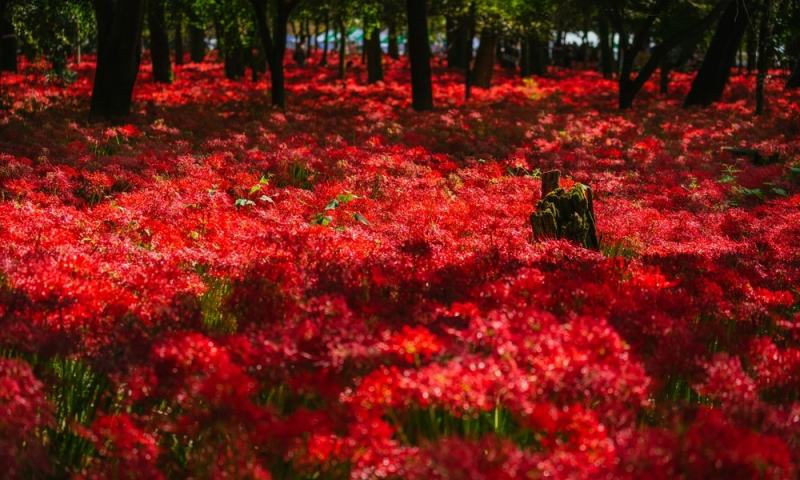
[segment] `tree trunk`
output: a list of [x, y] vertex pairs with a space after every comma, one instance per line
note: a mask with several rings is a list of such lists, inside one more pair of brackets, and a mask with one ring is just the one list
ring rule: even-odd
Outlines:
[[144, 0], [131, 0], [124, 2], [115, 2], [111, 0], [95, 0], [94, 5], [98, 31], [98, 43], [97, 66], [91, 103], [90, 115], [108, 118], [130, 115], [133, 89], [138, 72], [141, 58], [141, 36], [144, 17]]
[[346, 72], [347, 38], [347, 34], [345, 26], [343, 21], [340, 18], [338, 22], [339, 27], [340, 37], [339, 43], [338, 76], [339, 80], [344, 81]]
[[189, 39], [190, 59], [192, 62], [199, 63], [204, 61], [205, 57], [206, 44], [205, 41], [205, 33], [204, 29], [195, 25], [190, 23], [189, 26]]
[[[619, 77], [619, 109], [631, 108], [636, 95], [656, 70], [662, 59], [671, 49], [707, 30], [718, 19], [733, 0], [721, 0], [718, 4], [702, 19], [668, 38], [654, 48], [649, 59], [636, 76], [632, 78], [634, 59], [639, 48], [650, 35], [650, 30], [661, 11], [654, 11], [639, 28], [632, 44], [629, 43], [624, 26], [620, 21], [621, 16], [618, 12], [612, 19], [616, 19], [617, 23], [615, 27], [621, 32], [620, 37], [621, 67]], [[663, 8], [667, 6], [669, 0], [664, 0], [657, 5]]]
[[271, 29], [268, 23], [267, 10], [267, 0], [250, 0], [255, 10], [256, 21], [264, 50], [268, 63], [271, 76], [271, 104], [285, 109], [286, 96], [285, 89], [284, 60], [286, 49], [287, 25], [290, 14], [297, 4], [298, 0], [285, 1], [287, 0], [278, 0], [277, 12], [274, 18], [275, 21]]
[[397, 28], [395, 20], [391, 19], [388, 23], [388, 44], [387, 55], [391, 58], [395, 60], [399, 60], [400, 56], [399, 52], [399, 48], [397, 36]]
[[491, 81], [495, 62], [497, 42], [498, 38], [497, 34], [485, 27], [481, 34], [479, 46], [476, 55], [474, 70], [474, 86], [481, 88], [487, 89], [491, 87]]
[[737, 0], [728, 6], [719, 21], [717, 29], [707, 51], [703, 61], [684, 102], [684, 106], [699, 105], [708, 105], [720, 101], [734, 65], [737, 53], [749, 21], [748, 16], [741, 14], [747, 7], [742, 0]]
[[462, 69], [466, 68], [466, 46], [468, 34], [468, 29], [463, 21], [457, 21], [449, 16], [446, 18], [447, 60], [448, 68], [453, 68]]
[[412, 92], [412, 108], [417, 111], [433, 110], [433, 101], [430, 56], [430, 48], [428, 38], [427, 11], [426, 0], [407, 0], [408, 42], [408, 52], [410, 60]]
[[790, 75], [785, 85], [785, 89], [795, 89], [800, 87], [800, 34], [799, 34], [792, 37], [788, 42], [787, 49], [790, 58], [793, 63]]
[[0, 13], [0, 37], [2, 41], [0, 48], [0, 71], [17, 72], [17, 45], [16, 38], [13, 26], [9, 20], [5, 18], [5, 6], [6, 2], [4, 0], [2, 10]]
[[182, 17], [179, 16], [175, 25], [175, 65], [184, 65], [184, 53], [183, 30], [183, 22]]
[[669, 90], [670, 72], [670, 68], [669, 55], [662, 56], [660, 67], [660, 93], [663, 95], [667, 95]]
[[611, 47], [609, 40], [609, 27], [607, 19], [601, 15], [599, 21], [600, 64], [601, 70], [604, 78], [609, 79], [613, 77], [614, 66], [613, 57], [613, 50]]
[[746, 38], [746, 49], [747, 57], [746, 66], [748, 75], [756, 71], [757, 53], [757, 40], [754, 27], [756, 19], [755, 15], [751, 15], [749, 19], [750, 24], [746, 30], [747, 33]]
[[327, 59], [329, 48], [329, 31], [330, 33], [329, 24], [329, 12], [326, 8], [325, 13], [324, 24], [325, 22], [323, 52], [320, 62], [320, 66], [328, 66], [328, 59]]
[[150, 49], [152, 65], [153, 80], [158, 83], [172, 83], [173, 79], [173, 75], [170, 54], [168, 32], [166, 27], [165, 4], [163, 0], [149, 0], [147, 8], [147, 13], [148, 25], [150, 33]]
[[380, 28], [375, 28], [371, 30], [369, 38], [365, 40], [367, 57], [368, 83], [371, 84], [384, 80], [384, 77], [382, 61], [382, 52], [380, 42]]
[[763, 114], [766, 106], [765, 97], [765, 82], [771, 62], [773, 54], [771, 38], [772, 24], [773, 13], [772, 15], [772, 0], [764, 0], [764, 4], [759, 29], [758, 61], [757, 63], [758, 71], [756, 81], [756, 105], [755, 114], [759, 115]]

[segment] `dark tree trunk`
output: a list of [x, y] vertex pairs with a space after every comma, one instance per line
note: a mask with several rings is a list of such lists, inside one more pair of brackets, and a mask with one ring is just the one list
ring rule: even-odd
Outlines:
[[751, 24], [746, 29], [746, 49], [747, 57], [746, 66], [748, 75], [756, 71], [757, 53], [757, 40], [754, 27], [756, 19], [751, 16], [749, 20]]
[[391, 19], [388, 23], [388, 44], [387, 55], [391, 58], [395, 60], [399, 60], [400, 56], [399, 52], [399, 48], [397, 36], [397, 28], [395, 20]]
[[[756, 81], [756, 105], [755, 114], [759, 115], [763, 114], [766, 107], [765, 92], [765, 82], [772, 59], [773, 55], [773, 45], [771, 40], [773, 12], [772, 14], [773, 0], [764, 0], [763, 9], [760, 20], [759, 31], [758, 60], [757, 64], [758, 70]], [[778, 12], [783, 9], [779, 5]]]
[[474, 69], [474, 86], [487, 89], [491, 87], [491, 81], [495, 62], [497, 42], [498, 38], [497, 34], [485, 27], [481, 34], [480, 43], [476, 55]]
[[609, 79], [613, 77], [614, 68], [613, 55], [613, 51], [610, 44], [609, 37], [609, 27], [607, 19], [601, 15], [599, 20], [600, 67], [604, 78]]
[[371, 30], [369, 38], [365, 40], [367, 57], [368, 83], [371, 84], [384, 80], [384, 75], [382, 61], [382, 52], [380, 42], [380, 28], [375, 28]]
[[5, 18], [6, 9], [6, 1], [4, 0], [0, 6], [0, 38], [2, 39], [0, 47], [0, 71], [17, 72], [17, 45], [15, 33], [13, 26], [9, 20]]
[[190, 57], [191, 61], [196, 63], [203, 62], [205, 58], [206, 43], [205, 42], [205, 33], [204, 29], [193, 24], [189, 24], [189, 41]]
[[547, 71], [546, 45], [544, 45], [539, 36], [538, 32], [534, 31], [523, 40], [520, 61], [520, 72], [522, 77], [526, 77], [532, 75], [542, 76], [546, 75]]
[[632, 78], [634, 60], [640, 45], [644, 44], [644, 39], [649, 38], [651, 29], [663, 9], [669, 4], [669, 0], [661, 0], [640, 27], [634, 38], [633, 44], [629, 43], [621, 13], [617, 11], [612, 13], [611, 19], [620, 33], [621, 68], [619, 78], [619, 109], [631, 108], [636, 95], [656, 70], [662, 59], [671, 49], [707, 30], [718, 19], [733, 0], [721, 0], [704, 18], [671, 36], [655, 47], [649, 59], [636, 76]]
[[728, 6], [719, 21], [717, 29], [707, 51], [703, 61], [684, 102], [684, 106], [699, 105], [708, 105], [720, 101], [734, 65], [737, 53], [749, 21], [748, 16], [741, 14], [747, 7], [742, 0], [736, 0]]
[[179, 17], [176, 23], [175, 28], [175, 65], [184, 65], [184, 53], [183, 30], [183, 20]]
[[671, 69], [668, 55], [662, 56], [660, 67], [660, 93], [664, 95], [668, 94], [669, 89], [670, 75], [670, 69]]
[[330, 33], [329, 24], [329, 13], [326, 8], [324, 22], [325, 23], [324, 36], [323, 53], [320, 62], [320, 66], [327, 66], [328, 62], [329, 40], [329, 31]]
[[446, 19], [447, 56], [447, 64], [448, 68], [453, 68], [462, 69], [466, 68], [466, 46], [468, 34], [468, 28], [463, 21], [458, 21], [448, 16]]
[[141, 58], [141, 36], [145, 9], [144, 0], [130, 0], [122, 2], [110, 0], [95, 0], [94, 4], [98, 33], [98, 43], [97, 66], [91, 104], [90, 115], [108, 118], [130, 115], [133, 89], [138, 72]]
[[427, 11], [426, 0], [407, 0], [408, 38], [408, 52], [410, 60], [412, 92], [412, 106], [415, 111], [433, 110], [433, 101], [430, 56], [430, 48], [428, 38]]
[[150, 33], [150, 49], [152, 65], [153, 80], [158, 83], [172, 83], [173, 79], [173, 75], [170, 54], [168, 32], [166, 27], [165, 4], [163, 0], [149, 0], [147, 10], [148, 25]]
[[256, 12], [256, 20], [264, 51], [266, 55], [271, 76], [271, 104], [285, 109], [286, 98], [284, 68], [284, 59], [286, 50], [287, 24], [292, 11], [296, 6], [299, 0], [278, 0], [277, 10], [272, 28], [268, 25], [267, 10], [267, 0], [250, 0]]
[[344, 81], [346, 72], [346, 65], [347, 43], [346, 39], [347, 35], [346, 29], [343, 21], [340, 18], [338, 22], [339, 27], [340, 37], [339, 43], [338, 76], [339, 80]]
[[800, 87], [800, 35], [796, 35], [790, 39], [787, 48], [792, 64], [792, 69], [789, 77], [785, 85], [785, 89], [795, 89]]

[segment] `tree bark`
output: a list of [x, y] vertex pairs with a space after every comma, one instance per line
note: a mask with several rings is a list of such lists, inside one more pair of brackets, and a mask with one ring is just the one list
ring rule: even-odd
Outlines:
[[650, 13], [647, 18], [639, 27], [632, 44], [629, 43], [622, 14], [618, 9], [612, 9], [611, 20], [620, 34], [621, 67], [619, 78], [619, 109], [632, 108], [634, 98], [658, 67], [662, 57], [675, 47], [705, 31], [714, 23], [733, 0], [722, 0], [702, 19], [668, 38], [654, 48], [650, 58], [635, 78], [632, 78], [634, 60], [639, 47], [649, 38], [651, 28], [663, 9], [668, 5], [669, 0], [661, 0]]
[[427, 12], [426, 0], [407, 0], [408, 40], [408, 51], [411, 66], [412, 104], [413, 109], [417, 111], [433, 110], [433, 101], [430, 56], [430, 49], [428, 37]]
[[749, 20], [747, 15], [742, 14], [748, 7], [743, 0], [736, 0], [726, 8], [719, 21], [717, 29], [707, 51], [702, 64], [695, 78], [684, 102], [684, 107], [694, 105], [708, 105], [720, 101], [734, 65], [737, 52], [744, 36], [745, 30]]
[[323, 53], [320, 62], [320, 66], [327, 66], [328, 62], [329, 40], [329, 31], [330, 33], [329, 24], [329, 12], [326, 8], [325, 12], [324, 23], [325, 23], [324, 36]]
[[274, 17], [274, 23], [271, 29], [268, 23], [267, 14], [267, 0], [251, 0], [256, 16], [256, 21], [271, 75], [271, 104], [285, 109], [286, 95], [285, 91], [284, 60], [286, 49], [287, 25], [289, 17], [299, 0], [278, 0], [277, 11]]
[[788, 50], [793, 63], [792, 69], [789, 77], [785, 85], [785, 89], [795, 89], [800, 87], [800, 35], [796, 35], [789, 41]]
[[459, 21], [449, 16], [446, 19], [447, 59], [448, 68], [462, 69], [466, 68], [466, 46], [468, 34], [468, 28], [463, 21]]
[[189, 26], [189, 39], [190, 59], [192, 62], [199, 63], [204, 61], [205, 57], [206, 44], [205, 41], [205, 33], [204, 29], [195, 25], [190, 23]]
[[763, 114], [766, 107], [765, 92], [765, 83], [766, 79], [773, 55], [771, 38], [772, 24], [772, 7], [773, 3], [772, 0], [764, 0], [763, 10], [761, 16], [759, 28], [758, 62], [757, 63], [758, 70], [756, 80], [756, 105], [755, 114], [759, 115]]
[[184, 53], [183, 30], [183, 21], [182, 17], [179, 17], [175, 25], [175, 65], [184, 65]]
[[0, 4], [0, 37], [1, 41], [0, 48], [0, 71], [12, 72], [17, 73], [17, 45], [15, 33], [13, 26], [10, 21], [6, 18], [7, 2], [3, 0]]
[[481, 33], [479, 46], [476, 55], [474, 69], [474, 86], [481, 88], [487, 89], [491, 87], [491, 82], [494, 66], [496, 54], [496, 49], [498, 37], [496, 33], [485, 27]]
[[748, 75], [754, 73], [757, 67], [756, 63], [757, 61], [757, 40], [754, 26], [757, 18], [752, 18], [757, 15], [753, 14], [749, 20], [751, 24], [746, 30], [747, 33], [746, 38], [746, 47], [747, 59], [746, 66]]
[[339, 31], [340, 33], [338, 63], [338, 79], [344, 81], [345, 79], [346, 70], [347, 40], [347, 34], [346, 29], [344, 23], [341, 18], [338, 21]]
[[609, 28], [608, 21], [602, 14], [599, 19], [599, 26], [600, 60], [602, 73], [604, 78], [609, 79], [613, 77], [614, 66], [613, 57], [613, 50], [610, 45], [609, 36], [610, 33]]
[[115, 1], [111, 0], [95, 0], [94, 4], [98, 30], [98, 43], [97, 66], [89, 115], [109, 118], [130, 115], [133, 89], [138, 72], [141, 58], [141, 36], [144, 17], [144, 0]]
[[382, 56], [383, 58], [380, 42], [380, 28], [373, 28], [370, 33], [369, 38], [366, 38], [365, 42], [367, 58], [368, 84], [372, 84], [384, 80], [384, 75], [382, 61]]
[[163, 83], [170, 84], [173, 80], [173, 74], [170, 55], [168, 32], [166, 27], [165, 4], [163, 0], [149, 0], [147, 10], [148, 25], [150, 33], [150, 49], [152, 65], [153, 80], [158, 83]]
[[400, 56], [399, 52], [399, 48], [397, 36], [397, 30], [396, 21], [392, 18], [388, 23], [388, 44], [387, 55], [391, 58], [395, 60], [399, 60]]

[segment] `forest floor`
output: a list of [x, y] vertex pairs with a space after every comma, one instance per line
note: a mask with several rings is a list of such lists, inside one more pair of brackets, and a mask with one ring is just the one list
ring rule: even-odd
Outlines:
[[[785, 93], [774, 78], [768, 88], [769, 113], [754, 117], [753, 77], [733, 76], [723, 102], [710, 108], [680, 108], [692, 77], [676, 73], [668, 96], [650, 82], [629, 112], [616, 110], [616, 84], [592, 72], [556, 72], [545, 78], [521, 80], [498, 69], [494, 87], [465, 102], [461, 73], [434, 68], [434, 112], [412, 112], [407, 63], [388, 64], [386, 82], [366, 87], [363, 67], [353, 67], [343, 85], [333, 68], [287, 66], [287, 110], [270, 107], [266, 81], [225, 81], [220, 63], [178, 66], [174, 85], [153, 85], [146, 64], [140, 74], [129, 124], [88, 123], [93, 63], [84, 62], [71, 86], [54, 85], [33, 65], [0, 81], [0, 467], [21, 477], [73, 475], [79, 478], [222, 478], [537, 478], [797, 478], [800, 461], [800, 92]], [[540, 172], [559, 168], [564, 186], [591, 185], [601, 250], [595, 252], [564, 241], [534, 242], [528, 218], [540, 196]], [[754, 148], [778, 160], [763, 167], [725, 151], [724, 147]]]

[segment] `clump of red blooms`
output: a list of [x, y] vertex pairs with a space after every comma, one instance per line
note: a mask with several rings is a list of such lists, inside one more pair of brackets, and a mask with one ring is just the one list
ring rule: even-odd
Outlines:
[[[86, 123], [93, 63], [82, 64], [77, 81], [67, 87], [51, 85], [29, 65], [18, 75], [3, 73], [2, 141], [0, 153], [0, 351], [12, 359], [0, 359], [0, 468], [14, 477], [57, 473], [78, 478], [409, 478], [413, 479], [614, 478], [797, 478], [800, 455], [800, 183], [789, 168], [800, 160], [800, 95], [769, 84], [770, 112], [753, 117], [752, 78], [735, 75], [723, 103], [709, 109], [681, 109], [691, 76], [676, 74], [668, 97], [647, 84], [633, 111], [615, 110], [616, 86], [593, 72], [560, 72], [525, 82], [498, 70], [492, 90], [477, 90], [465, 104], [460, 73], [435, 69], [435, 111], [412, 113], [406, 62], [389, 63], [385, 82], [367, 87], [358, 63], [343, 83], [313, 61], [306, 69], [287, 64], [288, 109], [270, 108], [265, 81], [225, 81], [220, 64], [210, 62], [176, 67], [177, 82], [169, 86], [152, 84], [145, 65], [134, 97], [135, 112], [126, 126]], [[559, 241], [533, 243], [527, 219], [541, 192], [536, 172], [555, 168], [592, 188], [604, 254]], [[47, 359], [65, 359], [85, 366], [109, 384], [91, 415], [52, 424], [65, 392], [82, 384], [45, 369]], [[780, 163], [758, 167], [721, 150], [730, 145], [779, 154]], [[84, 440], [86, 451], [69, 465], [58, 458], [54, 432]]]

